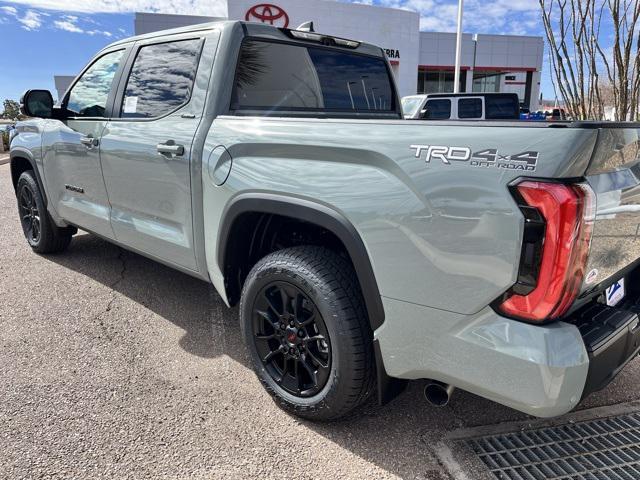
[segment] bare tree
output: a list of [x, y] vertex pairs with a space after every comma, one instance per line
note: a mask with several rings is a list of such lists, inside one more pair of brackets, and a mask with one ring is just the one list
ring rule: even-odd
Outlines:
[[550, 62], [553, 70], [554, 87], [560, 94], [570, 115], [577, 119], [603, 119], [606, 107], [612, 107], [616, 120], [633, 120], [640, 119], [639, 105], [640, 97], [640, 37], [638, 33], [638, 21], [640, 17], [640, 0], [539, 0], [549, 49]]

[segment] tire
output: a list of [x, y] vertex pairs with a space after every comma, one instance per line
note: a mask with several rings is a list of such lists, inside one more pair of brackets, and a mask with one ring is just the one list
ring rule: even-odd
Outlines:
[[373, 391], [375, 383], [375, 369], [371, 331], [357, 278], [351, 264], [327, 248], [311, 246], [301, 246], [284, 249], [268, 255], [259, 261], [250, 272], [244, 284], [240, 304], [240, 320], [242, 333], [250, 354], [255, 371], [262, 384], [281, 408], [303, 418], [320, 421], [332, 421], [348, 415], [364, 403]]
[[49, 215], [44, 203], [43, 197], [32, 170], [27, 170], [20, 175], [16, 188], [16, 194], [20, 219], [24, 235], [33, 251], [43, 254], [61, 252], [67, 248], [75, 231], [73, 227], [61, 228], [56, 226]]

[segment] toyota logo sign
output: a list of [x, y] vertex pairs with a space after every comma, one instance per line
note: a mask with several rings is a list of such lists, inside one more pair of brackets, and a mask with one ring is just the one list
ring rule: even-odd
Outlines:
[[280, 6], [264, 3], [266, 4], [258, 4], [248, 9], [245, 15], [245, 20], [250, 21], [256, 21], [287, 28], [289, 23], [289, 18], [286, 12]]

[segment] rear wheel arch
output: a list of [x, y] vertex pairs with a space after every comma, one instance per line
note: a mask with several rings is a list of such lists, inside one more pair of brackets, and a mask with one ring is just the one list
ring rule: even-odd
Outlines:
[[254, 264], [267, 254], [277, 249], [273, 240], [264, 238], [268, 236], [281, 235], [280, 240], [286, 243], [281, 247], [287, 247], [299, 244], [308, 244], [304, 237], [304, 230], [313, 237], [312, 243], [337, 250], [341, 249], [353, 266], [357, 276], [364, 299], [372, 331], [381, 326], [384, 321], [384, 309], [372, 266], [365, 246], [355, 227], [339, 212], [325, 205], [309, 200], [284, 195], [255, 193], [238, 195], [230, 201], [223, 212], [217, 245], [217, 261], [224, 275], [226, 292], [230, 303], [234, 304], [238, 302], [244, 279]]

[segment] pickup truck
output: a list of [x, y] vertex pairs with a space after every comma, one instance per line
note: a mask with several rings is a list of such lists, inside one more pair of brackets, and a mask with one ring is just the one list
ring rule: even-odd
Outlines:
[[95, 55], [56, 106], [49, 91], [28, 90], [22, 98], [22, 109], [34, 119], [19, 123], [10, 148], [11, 172], [24, 234], [34, 253], [49, 254], [66, 250], [78, 228], [211, 283], [229, 306], [239, 304], [240, 327], [259, 380], [282, 408], [315, 421], [341, 418], [369, 401], [389, 402], [411, 379], [431, 379], [424, 391], [431, 403], [446, 404], [454, 386], [535, 416], [556, 416], [571, 410], [589, 393], [606, 385], [639, 350], [640, 242], [638, 234], [640, 214], [639, 124], [404, 121], [391, 70], [380, 47], [305, 30], [280, 29], [269, 25], [230, 21], [159, 32], [116, 42]]

